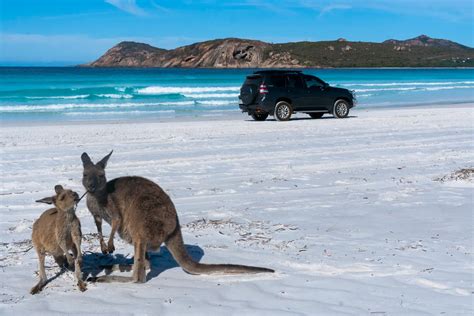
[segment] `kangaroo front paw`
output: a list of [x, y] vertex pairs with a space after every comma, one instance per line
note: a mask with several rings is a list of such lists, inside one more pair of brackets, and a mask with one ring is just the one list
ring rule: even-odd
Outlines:
[[114, 244], [112, 243], [108, 243], [108, 245], [107, 249], [108, 253], [113, 253], [115, 250]]
[[108, 254], [109, 250], [108, 252], [108, 248], [106, 244], [105, 243], [101, 243], [101, 250], [103, 254]]

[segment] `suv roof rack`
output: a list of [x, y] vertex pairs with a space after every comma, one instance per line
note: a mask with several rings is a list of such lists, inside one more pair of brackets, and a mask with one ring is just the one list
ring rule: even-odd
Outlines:
[[263, 70], [255, 71], [254, 74], [258, 74], [273, 73], [300, 73], [303, 71], [299, 70], [286, 70], [277, 69], [273, 70]]

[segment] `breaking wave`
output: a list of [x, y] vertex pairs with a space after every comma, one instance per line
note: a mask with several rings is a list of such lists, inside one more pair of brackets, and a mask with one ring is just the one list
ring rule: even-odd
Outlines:
[[29, 99], [35, 100], [52, 99], [62, 99], [66, 100], [71, 99], [90, 99], [101, 98], [122, 99], [128, 99], [133, 98], [133, 95], [129, 94], [85, 94], [83, 95], [61, 96], [27, 96], [24, 98]]
[[355, 83], [343, 84], [343, 85], [348, 87], [355, 86], [365, 86], [369, 87], [374, 86], [419, 86], [446, 85], [450, 85], [457, 84], [455, 85], [464, 84], [474, 84], [474, 81], [458, 81], [460, 82], [453, 81], [450, 81], [446, 82], [401, 82], [379, 83]]
[[474, 88], [474, 86], [462, 85], [459, 85], [455, 86], [433, 87], [407, 87], [385, 88], [379, 88], [357, 89], [353, 89], [357, 92], [368, 92], [387, 91], [408, 91], [412, 90], [425, 91], [437, 91], [441, 90], [462, 89], [470, 89]]
[[200, 99], [205, 98], [238, 98], [238, 95], [240, 94], [234, 93], [217, 93], [197, 94], [191, 94], [193, 93], [187, 94], [183, 94], [184, 97]]
[[64, 111], [71, 110], [90, 109], [94, 110], [103, 109], [114, 109], [127, 108], [148, 107], [173, 106], [187, 106], [196, 104], [194, 101], [183, 101], [181, 102], [167, 102], [145, 103], [135, 103], [131, 102], [127, 103], [110, 103], [106, 104], [102, 103], [75, 103], [59, 104], [37, 105], [22, 105], [0, 106], [0, 113], [5, 112], [10, 112], [8, 113], [17, 112], [47, 112]]
[[197, 93], [211, 92], [224, 91], [240, 91], [240, 87], [235, 86], [233, 87], [175, 87], [153, 86], [149, 86], [151, 87], [141, 88], [135, 90], [137, 94], [157, 94], [155, 95], [164, 94], [176, 94]]

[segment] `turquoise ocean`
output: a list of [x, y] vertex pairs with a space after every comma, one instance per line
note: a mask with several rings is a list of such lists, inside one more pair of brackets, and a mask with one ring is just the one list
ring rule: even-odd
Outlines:
[[[245, 76], [255, 71], [250, 69], [146, 69], [55, 67], [0, 67], [0, 119], [5, 122], [24, 121], [63, 121], [134, 120], [188, 117], [221, 116], [239, 113], [238, 102], [238, 93]], [[407, 106], [450, 104], [474, 102], [474, 69], [305, 69], [306, 73], [315, 75], [334, 86], [344, 87], [356, 91], [359, 108], [393, 108]]]

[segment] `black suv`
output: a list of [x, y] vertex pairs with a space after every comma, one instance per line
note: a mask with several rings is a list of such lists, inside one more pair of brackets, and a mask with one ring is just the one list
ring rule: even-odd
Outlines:
[[248, 113], [254, 119], [258, 121], [264, 121], [269, 115], [273, 115], [277, 120], [282, 121], [289, 120], [292, 114], [296, 112], [308, 113], [313, 118], [320, 118], [326, 113], [331, 113], [337, 118], [342, 118], [347, 117], [350, 108], [354, 107], [356, 101], [354, 93], [346, 89], [333, 87], [317, 77], [305, 74], [300, 71], [278, 70], [264, 70], [255, 72], [251, 75], [247, 76], [245, 81], [241, 88], [239, 98], [240, 99], [239, 106], [242, 111]]

